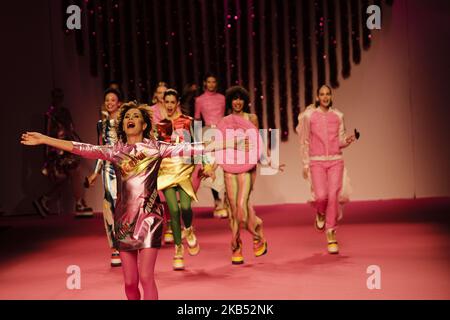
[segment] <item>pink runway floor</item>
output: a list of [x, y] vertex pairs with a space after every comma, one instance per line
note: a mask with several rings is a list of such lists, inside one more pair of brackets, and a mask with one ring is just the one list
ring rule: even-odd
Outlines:
[[[176, 272], [171, 269], [173, 246], [163, 246], [159, 253], [156, 276], [160, 299], [378, 299], [450, 299], [450, 198], [438, 199], [356, 202], [347, 205], [344, 219], [337, 234], [341, 249], [340, 256], [327, 255], [325, 235], [313, 230], [313, 210], [305, 204], [256, 207], [257, 213], [263, 218], [269, 251], [267, 255], [257, 258], [252, 255], [251, 239], [248, 233], [243, 233], [245, 265], [231, 266], [229, 245], [230, 234], [226, 220], [213, 219], [209, 209], [195, 209], [195, 224], [201, 247], [201, 253], [195, 257], [186, 256], [186, 270]], [[109, 267], [109, 252], [100, 213], [94, 219], [76, 220], [71, 215], [53, 216], [43, 220], [37, 216], [0, 218], [0, 299], [124, 299], [121, 269]], [[81, 290], [66, 289], [67, 268], [70, 264], [81, 267]], [[381, 290], [367, 289], [367, 267], [377, 265], [381, 270]]]

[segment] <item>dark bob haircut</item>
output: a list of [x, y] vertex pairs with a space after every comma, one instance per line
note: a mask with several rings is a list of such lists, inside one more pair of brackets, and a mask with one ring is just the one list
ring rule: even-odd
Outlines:
[[240, 99], [244, 100], [244, 104], [243, 111], [247, 113], [250, 113], [250, 109], [249, 105], [250, 101], [249, 93], [246, 89], [241, 86], [234, 86], [229, 88], [226, 92], [226, 108], [230, 114], [232, 111], [232, 101], [239, 98]]

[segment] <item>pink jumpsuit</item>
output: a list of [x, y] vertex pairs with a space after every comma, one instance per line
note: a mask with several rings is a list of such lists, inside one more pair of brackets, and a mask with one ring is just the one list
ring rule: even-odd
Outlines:
[[326, 215], [326, 229], [335, 229], [341, 212], [340, 204], [347, 201], [347, 195], [343, 195], [344, 167], [344, 163], [342, 153], [342, 149], [347, 147], [344, 120], [341, 112], [332, 107], [326, 112], [314, 106], [309, 106], [306, 110], [299, 115], [299, 124], [297, 128], [300, 141], [301, 156], [303, 164], [303, 168], [309, 170], [309, 176], [312, 189], [312, 199], [311, 203], [318, 212]]

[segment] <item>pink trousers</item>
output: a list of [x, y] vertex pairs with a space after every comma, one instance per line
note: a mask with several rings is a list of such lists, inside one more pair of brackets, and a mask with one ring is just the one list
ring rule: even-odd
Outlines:
[[339, 210], [339, 195], [342, 188], [344, 165], [343, 160], [336, 160], [334, 161], [311, 161], [310, 166], [311, 179], [315, 200], [312, 204], [315, 209], [321, 214], [326, 214], [326, 229], [336, 229]]

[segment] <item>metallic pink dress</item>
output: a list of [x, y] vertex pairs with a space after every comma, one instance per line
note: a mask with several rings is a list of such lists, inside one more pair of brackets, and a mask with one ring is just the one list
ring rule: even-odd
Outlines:
[[158, 196], [157, 187], [157, 180], [159, 168], [163, 158], [184, 155], [201, 155], [204, 147], [200, 144], [181, 143], [176, 145], [145, 138], [142, 143], [127, 144], [120, 141], [114, 145], [106, 145], [98, 146], [76, 142], [73, 142], [73, 153], [89, 159], [100, 159], [109, 161], [114, 165], [117, 176], [117, 196], [116, 209], [114, 215], [114, 245], [117, 249], [125, 251], [137, 250], [147, 248], [160, 248], [163, 225], [163, 209]]

